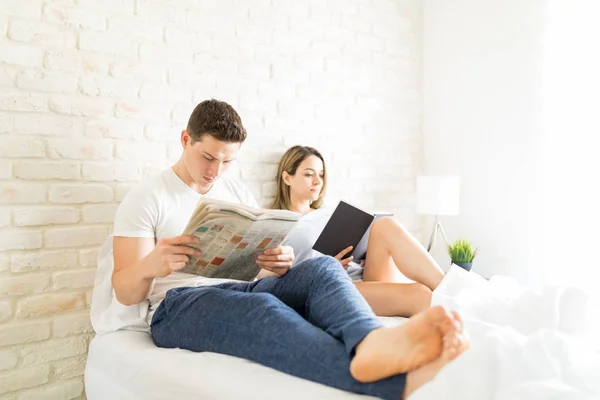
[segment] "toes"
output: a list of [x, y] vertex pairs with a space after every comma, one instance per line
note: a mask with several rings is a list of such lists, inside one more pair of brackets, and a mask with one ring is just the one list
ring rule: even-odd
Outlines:
[[437, 306], [430, 308], [429, 311], [431, 317], [435, 322], [440, 323], [450, 318], [451, 320], [452, 316], [450, 310], [449, 310], [443, 305], [437, 305]]
[[449, 315], [448, 316], [448, 317], [443, 319], [438, 326], [441, 333], [444, 336], [450, 335], [455, 333], [458, 331], [456, 323], [454, 319]]
[[453, 332], [463, 332], [464, 325], [461, 315], [456, 311], [451, 311], [446, 317], [442, 319], [441, 323], [439, 325], [441, 330], [443, 334], [449, 334]]
[[431, 316], [434, 322], [442, 336], [451, 335], [457, 333], [462, 333], [464, 328], [464, 323], [462, 318], [460, 314], [456, 311], [452, 311], [441, 305], [435, 307], [431, 309]]
[[452, 320], [450, 319], [445, 321], [440, 325], [440, 328], [443, 334], [446, 335], [453, 333], [454, 329], [454, 324]]
[[470, 339], [466, 334], [462, 333], [457, 333], [456, 335], [452, 335], [448, 337], [445, 341], [445, 355], [449, 361], [453, 360], [470, 348]]
[[466, 336], [461, 333], [456, 332], [443, 336], [443, 348], [441, 356], [444, 360], [448, 362], [453, 360], [469, 348], [470, 342]]
[[462, 332], [461, 335], [462, 340], [461, 341], [461, 347], [462, 351], [464, 351], [468, 350], [471, 346], [471, 339], [467, 332]]
[[455, 350], [456, 350], [453, 343], [455, 338], [454, 335], [450, 334], [452, 335], [447, 335], [443, 337], [443, 349], [440, 357], [446, 362], [448, 362], [452, 360], [454, 356]]
[[457, 329], [460, 333], [461, 332], [463, 331], [464, 323], [462, 318], [460, 314], [456, 311], [452, 311], [452, 316], [455, 322], [456, 322]]

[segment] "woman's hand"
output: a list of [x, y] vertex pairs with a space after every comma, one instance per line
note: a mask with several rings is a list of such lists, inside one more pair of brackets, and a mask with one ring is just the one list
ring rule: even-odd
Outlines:
[[343, 268], [346, 269], [348, 268], [348, 264], [353, 260], [353, 256], [350, 256], [346, 258], [343, 258], [344, 256], [353, 250], [353, 246], [348, 246], [348, 247], [344, 249], [333, 258], [337, 259], [340, 262]]

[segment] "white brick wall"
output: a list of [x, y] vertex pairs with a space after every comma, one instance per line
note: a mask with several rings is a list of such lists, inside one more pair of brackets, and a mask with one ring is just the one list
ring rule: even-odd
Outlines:
[[137, 180], [173, 162], [180, 155], [179, 134], [196, 102], [213, 96], [227, 101], [239, 110], [250, 135], [232, 175], [242, 177], [264, 204], [273, 199], [275, 164], [286, 147], [295, 144], [315, 145], [328, 158], [331, 178], [330, 198], [343, 198], [370, 209], [391, 209], [417, 234], [421, 222], [414, 214], [414, 177], [421, 164], [420, 4], [419, 0], [254, 0], [247, 3], [229, 0], [199, 2], [190, 0], [75, 0], [61, 3], [48, 0], [2, 0], [0, 6], [0, 399], [83, 399], [83, 376], [86, 349], [91, 335], [88, 310], [98, 248], [109, 231], [117, 204]]

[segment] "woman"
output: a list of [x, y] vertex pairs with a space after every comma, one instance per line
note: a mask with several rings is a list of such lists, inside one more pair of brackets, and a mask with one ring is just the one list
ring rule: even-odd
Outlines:
[[[408, 317], [430, 307], [432, 292], [444, 278], [444, 273], [429, 254], [409, 232], [392, 217], [382, 217], [374, 222], [370, 232], [366, 258], [360, 265], [353, 262], [351, 257], [343, 257], [352, 250], [352, 246], [344, 249], [335, 257], [353, 278], [358, 289], [378, 316], [401, 316]], [[304, 214], [308, 214], [321, 208], [326, 191], [327, 177], [324, 159], [315, 148], [304, 146], [294, 146], [287, 150], [280, 161], [277, 176], [277, 193], [272, 209], [286, 209]], [[287, 243], [294, 247], [297, 258], [300, 262], [305, 249], [310, 249], [324, 225], [322, 217], [319, 223], [317, 218], [305, 224], [311, 233], [303, 232], [294, 239], [296, 243]], [[405, 276], [415, 283], [400, 283]], [[298, 239], [305, 241], [298, 245]], [[323, 213], [327, 219], [330, 214]]]

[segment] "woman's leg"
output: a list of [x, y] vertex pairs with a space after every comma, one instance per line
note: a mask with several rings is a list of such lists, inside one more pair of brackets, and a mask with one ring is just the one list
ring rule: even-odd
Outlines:
[[417, 283], [412, 284], [381, 282], [368, 281], [370, 282], [355, 282], [355, 286], [365, 299], [375, 314], [379, 316], [394, 316], [409, 317], [418, 313], [430, 307], [431, 303], [432, 291], [424, 285]]
[[375, 221], [370, 232], [363, 279], [366, 281], [401, 282], [401, 274], [414, 281], [426, 286], [434, 291], [444, 277], [444, 273], [431, 256], [411, 234], [394, 219], [390, 217], [384, 217]]

